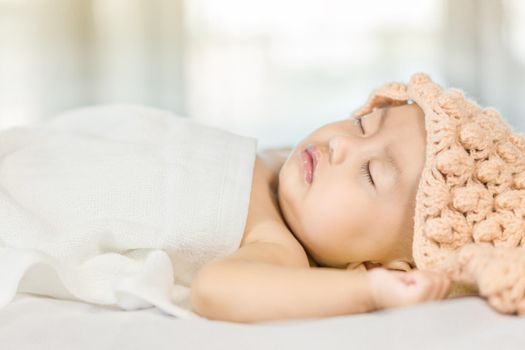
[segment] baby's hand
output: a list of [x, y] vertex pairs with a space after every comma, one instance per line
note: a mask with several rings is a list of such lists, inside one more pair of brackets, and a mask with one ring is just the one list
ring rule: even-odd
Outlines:
[[372, 301], [377, 309], [381, 309], [404, 306], [428, 301], [444, 299], [450, 290], [450, 279], [444, 274], [440, 272], [414, 270], [407, 272], [397, 271], [393, 271], [382, 268], [375, 268], [367, 271], [372, 295]]

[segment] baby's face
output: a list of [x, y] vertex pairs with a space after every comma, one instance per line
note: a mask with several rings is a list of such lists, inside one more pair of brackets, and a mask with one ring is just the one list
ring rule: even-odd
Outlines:
[[[346, 119], [325, 125], [310, 134], [294, 148], [279, 173], [278, 201], [286, 222], [309, 255], [320, 265], [345, 268], [348, 264], [370, 262], [386, 265], [399, 261], [413, 264], [411, 245], [412, 241], [415, 196], [425, 158], [425, 132], [423, 111], [415, 104], [378, 109], [363, 117], [361, 126], [352, 119]], [[310, 184], [306, 179], [302, 152], [307, 145], [315, 145], [320, 156]]]

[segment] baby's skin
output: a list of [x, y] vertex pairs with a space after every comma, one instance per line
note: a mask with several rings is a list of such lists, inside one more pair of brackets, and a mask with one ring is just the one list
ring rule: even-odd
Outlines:
[[[441, 272], [416, 270], [411, 251], [415, 192], [424, 162], [425, 139], [424, 116], [418, 106], [410, 104], [375, 110], [358, 122], [346, 119], [325, 125], [310, 134], [294, 148], [272, 149], [263, 151], [256, 155], [247, 221], [239, 249], [226, 258], [212, 261], [199, 270], [191, 284], [191, 303], [195, 312], [209, 319], [248, 323], [288, 319], [309, 319], [368, 312], [444, 299], [450, 291], [450, 280]], [[312, 147], [316, 157], [313, 173], [309, 173], [304, 149]]]

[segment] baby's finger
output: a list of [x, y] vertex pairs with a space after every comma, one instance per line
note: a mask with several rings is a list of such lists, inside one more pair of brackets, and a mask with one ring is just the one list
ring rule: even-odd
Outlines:
[[426, 273], [422, 271], [415, 270], [410, 272], [411, 277], [415, 280], [415, 283], [411, 286], [410, 291], [412, 294], [412, 298], [414, 298], [414, 301], [422, 302], [430, 299], [433, 287], [433, 282], [430, 276]]
[[428, 271], [418, 271], [421, 280], [420, 285], [422, 289], [421, 294], [421, 301], [425, 301], [436, 300], [438, 297], [441, 289], [441, 285], [439, 275], [434, 272], [426, 270]]
[[450, 291], [451, 285], [451, 280], [448, 276], [444, 275], [443, 279], [444, 279], [442, 292], [441, 292], [440, 296], [442, 300], [443, 299], [447, 297]]
[[439, 271], [430, 271], [431, 274], [433, 278], [434, 283], [433, 300], [438, 300], [443, 299], [448, 290], [449, 286], [449, 282], [448, 278], [443, 272]]
[[424, 278], [426, 282], [425, 287], [426, 288], [425, 301], [434, 300], [436, 295], [436, 280], [434, 275], [427, 272], [423, 272], [423, 278]]

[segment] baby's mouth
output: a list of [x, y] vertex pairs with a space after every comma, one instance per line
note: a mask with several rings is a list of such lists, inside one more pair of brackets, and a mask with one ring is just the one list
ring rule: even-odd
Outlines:
[[305, 181], [310, 185], [313, 181], [314, 174], [317, 164], [317, 157], [314, 145], [309, 145], [301, 152], [301, 156], [303, 163], [304, 175]]

